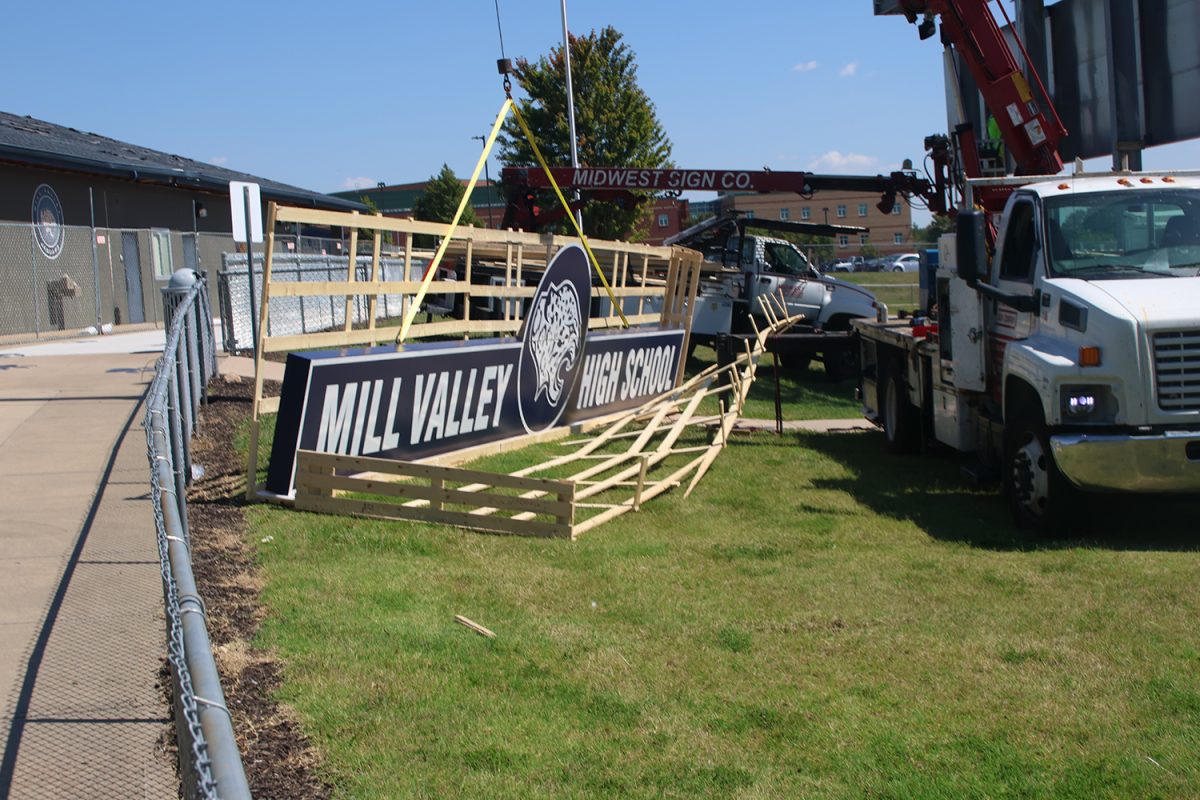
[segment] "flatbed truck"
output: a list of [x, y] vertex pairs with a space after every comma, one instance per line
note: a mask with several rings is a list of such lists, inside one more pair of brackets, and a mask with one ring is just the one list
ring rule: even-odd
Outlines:
[[[866, 417], [882, 427], [888, 448], [901, 453], [934, 444], [971, 456], [982, 471], [999, 475], [1016, 524], [1051, 534], [1071, 520], [1081, 494], [1092, 492], [1200, 494], [1200, 175], [1107, 173], [1064, 177], [968, 180], [956, 231], [939, 240], [939, 264], [925, 316], [905, 321], [853, 320], [860, 347], [859, 391]], [[980, 188], [1010, 191], [996, 228], [994, 257], [988, 258], [987, 214], [973, 209], [972, 192]]]

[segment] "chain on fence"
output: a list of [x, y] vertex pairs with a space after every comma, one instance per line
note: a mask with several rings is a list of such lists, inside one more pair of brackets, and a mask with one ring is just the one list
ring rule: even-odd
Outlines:
[[163, 311], [169, 325], [164, 353], [157, 366], [148, 394], [145, 420], [152, 501], [162, 573], [167, 630], [168, 653], [175, 707], [175, 723], [182, 791], [185, 798], [247, 798], [251, 797], [205, 626], [205, 606], [197, 590], [191, 566], [191, 546], [187, 520], [186, 489], [191, 480], [190, 439], [198, 424], [198, 413], [208, 381], [216, 373], [216, 345], [205, 280], [199, 274], [193, 286], [169, 286], [163, 290]]

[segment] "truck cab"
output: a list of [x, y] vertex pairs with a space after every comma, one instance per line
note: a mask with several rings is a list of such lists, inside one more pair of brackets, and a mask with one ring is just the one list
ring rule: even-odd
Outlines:
[[870, 292], [855, 285], [820, 273], [808, 260], [796, 245], [786, 240], [754, 235], [730, 236], [727, 246], [733, 256], [727, 262], [738, 263], [744, 276], [742, 295], [749, 303], [751, 313], [761, 316], [757, 298], [771, 295], [784, 297], [790, 314], [802, 316], [812, 324], [833, 329], [847, 329], [850, 317], [876, 317], [875, 297]]
[[861, 228], [726, 216], [712, 218], [667, 239], [665, 244], [680, 244], [698, 250], [705, 255], [706, 267], [693, 315], [693, 335], [701, 338], [729, 332], [739, 316], [763, 317], [761, 302], [768, 296], [785, 298], [789, 314], [800, 316], [812, 327], [832, 331], [848, 331], [850, 319], [861, 317], [877, 318], [882, 310], [872, 293], [854, 284], [823, 275], [809, 261], [800, 248], [788, 240], [747, 232], [747, 228], [790, 231], [809, 234], [859, 233]]
[[986, 259], [982, 219], [968, 211], [959, 214], [959, 232], [940, 241], [943, 266], [938, 272], [937, 332], [920, 335], [857, 324], [863, 337], [863, 396], [868, 415], [880, 423], [892, 444], [911, 443], [922, 416], [934, 441], [996, 461], [1017, 523], [1047, 531], [1065, 520], [1079, 492], [1200, 493], [1200, 178], [1184, 176], [1116, 173], [1049, 178], [1015, 185], [997, 225], [994, 258]]

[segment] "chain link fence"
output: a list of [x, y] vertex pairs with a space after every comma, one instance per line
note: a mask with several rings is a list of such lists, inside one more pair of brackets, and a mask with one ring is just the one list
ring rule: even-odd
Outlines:
[[75, 331], [102, 323], [101, 310], [112, 293], [111, 283], [106, 285], [99, 277], [99, 254], [92, 250], [92, 230], [85, 227], [57, 227], [52, 241], [48, 246], [45, 235], [37, 238], [33, 224], [0, 224], [0, 334], [33, 333], [37, 334], [68, 330]]
[[[221, 259], [222, 267], [218, 275], [218, 293], [225, 351], [232, 353], [252, 350], [254, 346], [251, 317], [257, 321], [263, 283], [263, 256], [256, 251], [254, 261], [254, 295], [252, 303], [246, 253], [223, 253]], [[267, 335], [278, 336], [325, 331], [344, 326], [346, 309], [344, 298], [327, 296], [313, 297], [280, 297], [272, 297]], [[348, 253], [348, 246], [336, 240], [311, 238], [305, 243], [311, 247], [319, 243], [326, 253], [296, 253], [277, 241], [272, 263], [272, 280], [277, 281], [346, 281], [348, 273], [348, 255], [328, 254], [329, 249]], [[405, 299], [402, 295], [390, 294], [376, 297], [376, 321], [399, 318], [403, 314]], [[380, 258], [380, 279], [384, 281], [405, 281], [405, 258], [401, 256]], [[426, 296], [422, 309], [438, 315], [453, 310], [454, 296]], [[369, 296], [360, 295], [352, 297], [351, 312], [352, 324], [366, 324], [369, 314]], [[359, 254], [356, 259], [356, 281], [370, 280], [371, 256]], [[429, 258], [413, 257], [407, 280], [420, 280], [429, 262]]]
[[190, 439], [198, 424], [198, 414], [208, 381], [216, 372], [216, 347], [205, 279], [198, 275], [194, 285], [163, 289], [163, 314], [169, 325], [165, 349], [148, 392], [144, 425], [147, 438], [151, 493], [163, 583], [168, 648], [182, 795], [186, 798], [227, 799], [251, 797], [206, 629], [204, 603], [198, 593], [192, 571], [185, 491], [192, 478]]
[[235, 249], [230, 234], [191, 233], [156, 229], [93, 228], [85, 226], [41, 226], [17, 223], [0, 223], [0, 336], [28, 336], [35, 339], [106, 330], [106, 326], [145, 323], [160, 325], [164, 322], [157, 294], [177, 268], [216, 269], [222, 253]]

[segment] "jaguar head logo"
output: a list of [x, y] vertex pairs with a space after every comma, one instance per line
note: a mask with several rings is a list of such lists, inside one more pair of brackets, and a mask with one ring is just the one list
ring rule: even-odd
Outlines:
[[567, 376], [579, 356], [582, 322], [579, 311], [580, 301], [576, 288], [570, 281], [550, 284], [547, 291], [540, 294], [529, 318], [529, 351], [535, 365], [536, 385], [534, 400], [539, 400], [544, 393], [550, 405], [558, 406], [562, 398]]

